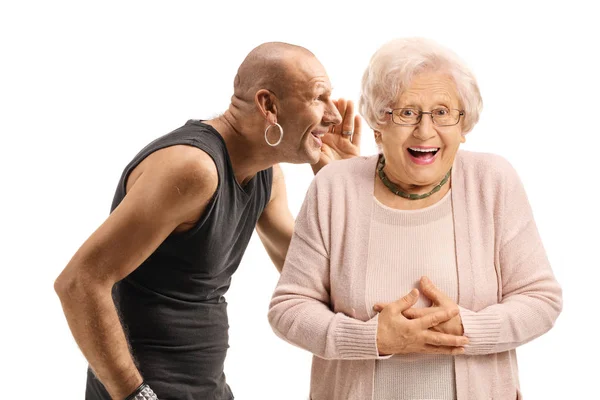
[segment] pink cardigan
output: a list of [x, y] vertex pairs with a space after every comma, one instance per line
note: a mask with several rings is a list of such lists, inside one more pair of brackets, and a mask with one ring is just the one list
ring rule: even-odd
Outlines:
[[[554, 277], [538, 233], [526, 195], [518, 176], [508, 162], [497, 155], [459, 151], [452, 172], [452, 199], [458, 271], [459, 304], [465, 333], [470, 339], [465, 355], [455, 357], [457, 400], [520, 399], [518, 375], [515, 348], [543, 334], [552, 327], [562, 308], [561, 288]], [[276, 334], [289, 342], [313, 353], [310, 395], [312, 400], [367, 400], [372, 398], [375, 360], [379, 358], [376, 346], [377, 316], [365, 299], [365, 292], [368, 239], [377, 156], [356, 158], [331, 164], [317, 175], [310, 187], [296, 222], [296, 227], [281, 276], [270, 305], [269, 320]]]

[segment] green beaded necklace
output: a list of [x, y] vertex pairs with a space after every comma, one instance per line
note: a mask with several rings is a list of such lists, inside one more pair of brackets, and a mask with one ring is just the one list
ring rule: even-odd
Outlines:
[[401, 197], [412, 200], [418, 200], [426, 198], [439, 191], [441, 188], [450, 178], [452, 169], [450, 169], [444, 177], [442, 181], [437, 185], [429, 192], [424, 194], [417, 194], [407, 193], [403, 191], [396, 185], [390, 181], [383, 170], [385, 165], [385, 158], [382, 153], [379, 158], [377, 169], [378, 175], [381, 180], [386, 187], [393, 193]]

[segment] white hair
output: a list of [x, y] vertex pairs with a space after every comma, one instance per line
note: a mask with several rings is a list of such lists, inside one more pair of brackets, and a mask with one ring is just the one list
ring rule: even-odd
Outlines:
[[410, 84], [412, 78], [421, 72], [438, 72], [447, 73], [453, 80], [459, 95], [460, 102], [465, 114], [462, 120], [463, 134], [469, 132], [477, 122], [482, 108], [482, 99], [475, 77], [460, 58], [454, 53], [431, 40], [420, 38], [394, 39], [378, 49], [372, 57], [363, 76], [358, 110], [372, 128], [376, 129], [386, 124], [385, 110], [390, 108], [396, 101], [398, 97]]

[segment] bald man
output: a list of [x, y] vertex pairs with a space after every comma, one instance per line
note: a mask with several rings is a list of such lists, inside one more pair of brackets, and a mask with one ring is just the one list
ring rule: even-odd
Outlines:
[[333, 160], [359, 155], [360, 122], [351, 102], [332, 100], [330, 81], [321, 63], [305, 48], [282, 43], [266, 43], [253, 50], [240, 66], [234, 82], [234, 93], [228, 110], [212, 121], [190, 120], [185, 125], [147, 145], [126, 167], [118, 184], [110, 217], [86, 240], [54, 283], [74, 338], [89, 363], [86, 393], [86, 400], [130, 399], [227, 400], [234, 398], [223, 373], [228, 340], [228, 322], [224, 297], [255, 227], [276, 268], [281, 271], [295, 224], [288, 207], [283, 175], [277, 163], [311, 163], [314, 173]]

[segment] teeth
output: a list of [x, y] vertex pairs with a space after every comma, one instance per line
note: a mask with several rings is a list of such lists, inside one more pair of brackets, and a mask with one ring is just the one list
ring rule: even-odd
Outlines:
[[439, 150], [439, 148], [430, 148], [426, 149], [416, 148], [408, 148], [411, 150], [418, 152], [434, 152]]

